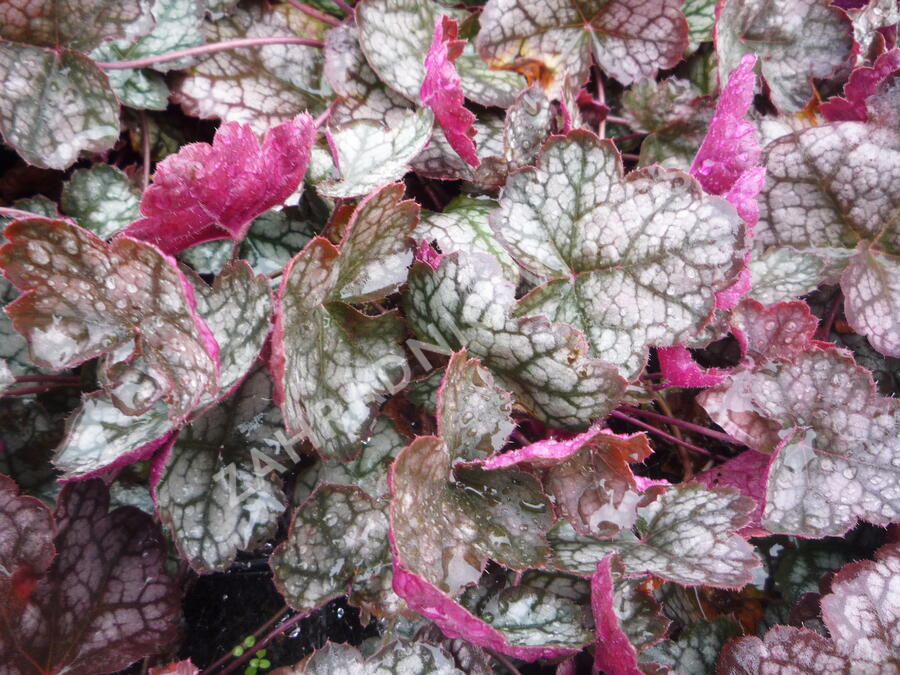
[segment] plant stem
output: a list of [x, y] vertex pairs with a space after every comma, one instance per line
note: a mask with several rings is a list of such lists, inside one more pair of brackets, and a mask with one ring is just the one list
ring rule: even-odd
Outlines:
[[509, 659], [504, 655], [494, 650], [487, 649], [488, 653], [504, 667], [508, 671], [510, 675], [521, 675], [521, 673]]
[[625, 118], [618, 116], [610, 115], [606, 115], [605, 121], [612, 123], [618, 124], [631, 127], [631, 125]]
[[48, 391], [68, 385], [61, 385], [51, 384], [49, 385], [44, 385], [7, 390], [0, 395], [0, 398], [11, 396], [21, 396], [44, 393]]
[[343, 0], [333, 0], [338, 7], [339, 7], [349, 16], [353, 16], [355, 11], [353, 7]]
[[[679, 445], [678, 450], [682, 464], [683, 470], [683, 481], [687, 482], [693, 477], [693, 465], [688, 452], [685, 448]], [[669, 419], [675, 419], [673, 413], [666, 400], [663, 394], [654, 391], [652, 395], [662, 411]], [[669, 423], [669, 427], [672, 434], [682, 442], [684, 439], [678, 426], [673, 424]]]
[[[290, 609], [286, 604], [274, 615], [269, 619], [252, 634], [256, 638], [284, 616]], [[229, 650], [213, 663], [204, 670], [201, 675], [208, 675], [221, 666], [231, 658], [234, 658], [231, 651]], [[253, 654], [257, 650], [262, 648], [262, 645], [255, 645], [247, 652]]]
[[240, 38], [194, 47], [177, 50], [159, 55], [150, 56], [134, 60], [113, 62], [97, 62], [96, 65], [103, 69], [108, 70], [142, 68], [165, 62], [192, 56], [207, 54], [238, 48], [254, 47], [279, 44], [294, 44], [321, 48], [325, 45], [321, 40], [292, 36], [276, 36], [274, 37], [248, 38]]
[[633, 133], [627, 134], [621, 136], [611, 137], [611, 140], [618, 142], [622, 142], [633, 139], [638, 138], [645, 137], [647, 134], [640, 132]]
[[299, 0], [287, 0], [292, 6], [311, 17], [335, 27], [341, 24], [336, 18], [298, 1]]
[[[227, 675], [235, 670], [252, 658], [256, 651], [266, 647], [271, 641], [297, 624], [307, 615], [302, 612], [300, 612], [284, 623], [276, 627], [264, 638], [258, 641], [253, 648], [249, 649], [240, 657], [224, 668], [219, 675]], [[209, 669], [203, 672], [206, 675]], [[273, 624], [277, 617], [274, 621], [270, 620]], [[270, 622], [266, 627], [271, 624]]]
[[632, 415], [638, 415], [652, 420], [666, 423], [672, 425], [678, 426], [687, 430], [716, 439], [729, 444], [744, 447], [743, 443], [726, 433], [720, 432], [689, 422], [670, 416], [660, 414], [623, 404], [622, 408]]
[[149, 122], [145, 111], [141, 111], [140, 123], [141, 123], [142, 159], [143, 163], [142, 180], [143, 191], [147, 189], [150, 179], [150, 153]]
[[843, 293], [839, 288], [833, 300], [832, 306], [827, 316], [814, 335], [815, 339], [824, 341], [828, 341], [833, 323], [843, 302]]
[[640, 160], [640, 155], [632, 153], [622, 153], [621, 156], [623, 160], [629, 160], [634, 161], [636, 162]]
[[59, 375], [48, 374], [44, 375], [37, 375], [17, 376], [15, 379], [16, 383], [55, 383], [61, 385], [67, 385], [72, 384], [77, 386], [81, 384], [81, 377], [76, 375]]
[[647, 431], [667, 439], [673, 443], [709, 457], [714, 457], [713, 453], [685, 441], [681, 440], [670, 434], [623, 413], [618, 410], [613, 410], [608, 414], [611, 416], [634, 425]]

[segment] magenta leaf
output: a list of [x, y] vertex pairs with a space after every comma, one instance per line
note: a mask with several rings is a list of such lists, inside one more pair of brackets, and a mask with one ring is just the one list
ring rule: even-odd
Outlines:
[[453, 63], [461, 54], [465, 41], [456, 39], [458, 31], [456, 22], [442, 15], [435, 23], [431, 47], [425, 59], [425, 75], [419, 94], [423, 103], [434, 111], [435, 119], [442, 129], [452, 148], [471, 166], [478, 167], [480, 160], [476, 154], [474, 141], [475, 131], [473, 124], [476, 116], [464, 107], [464, 96], [461, 85], [461, 81]]
[[820, 106], [820, 112], [829, 122], [844, 121], [867, 121], [869, 117], [866, 101], [869, 97], [876, 93], [879, 84], [900, 68], [900, 49], [895, 49], [881, 55], [876, 61], [872, 67], [862, 66], [854, 69], [844, 87], [844, 97], [832, 97]]
[[767, 307], [753, 300], [748, 299], [743, 301], [734, 311], [732, 319], [732, 327], [741, 345], [745, 361], [759, 364], [774, 360], [793, 360], [810, 348], [814, 334], [818, 326], [818, 320], [811, 312], [808, 305], [803, 301], [781, 302]]
[[[633, 594], [640, 592], [631, 587], [622, 588], [623, 582], [614, 583], [613, 570], [620, 579], [624, 572], [621, 562], [614, 555], [608, 555], [598, 562], [594, 573], [591, 578], [591, 606], [595, 622], [596, 644], [594, 668], [610, 675], [642, 675], [643, 671], [637, 661], [638, 652], [631, 638], [623, 628], [623, 621], [630, 618], [623, 610], [633, 609], [638, 606], [632, 599], [622, 597], [622, 589]], [[669, 622], [653, 612], [654, 625], [648, 632], [658, 640], [664, 633]]]
[[122, 234], [153, 243], [166, 253], [176, 254], [198, 243], [226, 238], [241, 241], [255, 218], [274, 206], [279, 205], [298, 188], [306, 171], [315, 134], [314, 121], [306, 113], [267, 131], [261, 146], [250, 126], [227, 122], [217, 132], [212, 144], [198, 143], [186, 145], [175, 155], [168, 157], [158, 166], [153, 183], [145, 192], [141, 200], [142, 217], [127, 227]]
[[[54, 540], [52, 523], [44, 514], [39, 517], [47, 525], [39, 530], [27, 528], [32, 499], [12, 497], [8, 479], [0, 477], [4, 505], [0, 525], [0, 541], [7, 541], [10, 534], [28, 537], [21, 543], [20, 564], [25, 552], [31, 551], [31, 562], [40, 565], [27, 582], [22, 572], [11, 586], [0, 571], [0, 621], [0, 661], [14, 672], [65, 672], [81, 675], [119, 670], [139, 659], [155, 653], [176, 637], [180, 604], [176, 584], [164, 573], [165, 548], [160, 531], [150, 516], [133, 507], [120, 507], [108, 513], [109, 495], [100, 480], [66, 485], [60, 494], [54, 516], [57, 532]], [[47, 554], [55, 546], [57, 555], [50, 566]]]
[[694, 159], [690, 173], [697, 179], [708, 193], [722, 195], [729, 190], [743, 173], [758, 166], [761, 150], [753, 124], [744, 119], [752, 102], [756, 77], [753, 70], [757, 59], [755, 55], [750, 54], [743, 57], [737, 68], [729, 74], [728, 80], [719, 97], [715, 113], [710, 123], [709, 130]]
[[733, 487], [738, 489], [741, 494], [752, 499], [756, 506], [751, 514], [749, 523], [737, 532], [746, 536], [763, 536], [768, 533], [761, 527], [769, 465], [771, 460], [771, 456], [752, 450], [747, 450], [724, 462], [697, 475], [694, 479], [710, 488], [723, 487]]
[[4, 233], [9, 241], [0, 251], [0, 263], [9, 279], [24, 293], [6, 308], [16, 329], [28, 339], [32, 358], [36, 364], [57, 369], [72, 367], [97, 356], [106, 355], [101, 366], [101, 380], [116, 406], [127, 414], [135, 415], [147, 411], [161, 398], [169, 404], [172, 421], [183, 420], [206, 392], [215, 393], [218, 386], [218, 346], [206, 325], [194, 309], [194, 299], [190, 285], [168, 257], [152, 246], [123, 236], [108, 245], [88, 231], [63, 221], [34, 218], [15, 222]]

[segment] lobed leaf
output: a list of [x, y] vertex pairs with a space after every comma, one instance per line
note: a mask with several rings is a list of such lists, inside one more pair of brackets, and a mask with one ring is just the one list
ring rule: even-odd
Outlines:
[[149, 33], [154, 24], [150, 11], [150, 0], [68, 0], [64, 3], [54, 0], [9, 0], [0, 6], [0, 38], [45, 47], [56, 48], [62, 46], [87, 52], [109, 38], [136, 38]]
[[456, 668], [450, 656], [440, 647], [420, 642], [392, 642], [367, 660], [354, 646], [327, 642], [322, 648], [315, 651], [309, 659], [291, 669], [281, 669], [273, 671], [273, 675], [354, 675], [363, 671], [368, 675], [399, 675], [403, 673], [415, 673], [423, 675], [459, 675], [464, 672]]
[[874, 561], [863, 561], [851, 563], [842, 568], [832, 580], [830, 593], [821, 599], [822, 616], [837, 650], [845, 656], [854, 669], [864, 672], [887, 672], [900, 666], [900, 565], [900, 546], [889, 544], [877, 550]]
[[[356, 209], [338, 250], [324, 238], [316, 237], [288, 264], [277, 298], [272, 367], [276, 382], [276, 399], [281, 407], [288, 432], [307, 434], [322, 456], [347, 461], [357, 453], [374, 420], [377, 405], [385, 394], [395, 392], [397, 370], [406, 372], [406, 360], [400, 344], [406, 332], [395, 311], [367, 317], [345, 303], [382, 298], [403, 281], [410, 256], [408, 236], [416, 224], [419, 208], [411, 201], [402, 201], [403, 185], [390, 184], [369, 196]], [[401, 376], [401, 386], [405, 385], [406, 375]]]
[[474, 138], [476, 131], [473, 125], [476, 116], [465, 108], [461, 81], [453, 63], [459, 57], [465, 44], [465, 40], [457, 40], [458, 28], [456, 22], [442, 15], [435, 23], [431, 46], [425, 58], [425, 75], [419, 93], [422, 102], [434, 112], [435, 118], [450, 145], [462, 159], [472, 166], [477, 167], [480, 162], [475, 150]]
[[[897, 434], [898, 409], [896, 400], [878, 397], [870, 375], [839, 350], [812, 348], [795, 357], [793, 362], [775, 362], [737, 372], [726, 382], [698, 399], [715, 421], [729, 432], [743, 433], [752, 446], [768, 452], [775, 443], [775, 455], [769, 468], [763, 524], [768, 531], [818, 537], [842, 534], [860, 519], [879, 524], [892, 522], [900, 511], [900, 491], [896, 489], [900, 447]], [[754, 441], [758, 434], [753, 425], [767, 424], [766, 447]]]
[[550, 531], [549, 538], [557, 566], [561, 569], [585, 576], [593, 574], [598, 560], [613, 552], [618, 552], [630, 577], [648, 573], [685, 585], [704, 585], [727, 588], [741, 587], [751, 580], [751, 569], [759, 565], [760, 561], [750, 545], [734, 532], [747, 524], [755, 503], [733, 490], [725, 489], [709, 490], [695, 483], [671, 486], [658, 500], [638, 509], [637, 535], [625, 531], [615, 541], [607, 542], [578, 535], [569, 523], [561, 521]]
[[[4, 94], [0, 99], [0, 134], [27, 162], [43, 168], [64, 169], [75, 162], [82, 151], [101, 152], [111, 148], [119, 136], [119, 105], [104, 73], [87, 57], [77, 52], [64, 49], [54, 50], [7, 42], [0, 40], [0, 81]], [[0, 5], [0, 11], [8, 11], [9, 3]], [[29, 3], [39, 8], [44, 3]]]
[[869, 117], [866, 100], [877, 92], [878, 86], [889, 77], [892, 73], [900, 68], [900, 49], [894, 49], [881, 55], [871, 67], [862, 66], [854, 69], [844, 87], [844, 97], [832, 97], [820, 105], [820, 112], [829, 122], [844, 121], [868, 121]]
[[57, 369], [72, 367], [96, 356], [107, 354], [102, 371], [106, 388], [117, 407], [130, 415], [149, 410], [158, 399], [166, 399], [172, 421], [183, 420], [207, 392], [214, 393], [218, 385], [218, 346], [202, 319], [195, 313], [191, 289], [172, 261], [152, 246], [123, 236], [108, 245], [90, 232], [60, 220], [32, 218], [15, 222], [5, 232], [8, 242], [0, 251], [0, 262], [8, 278], [25, 293], [6, 308], [15, 328], [28, 339], [32, 358], [36, 364]]
[[689, 337], [705, 323], [713, 310], [715, 289], [724, 288], [739, 269], [744, 232], [740, 217], [721, 199], [704, 196], [698, 183], [681, 172], [650, 167], [623, 176], [621, 158], [611, 143], [582, 130], [549, 140], [535, 168], [527, 168], [512, 176], [501, 194], [500, 208], [491, 215], [491, 225], [506, 243], [513, 257], [532, 272], [550, 280], [521, 299], [515, 313], [519, 316], [544, 315], [582, 330], [588, 338], [592, 354], [618, 366], [628, 378], [634, 377], [646, 363], [649, 345], [673, 345]]
[[481, 366], [477, 359], [468, 360], [464, 349], [451, 355], [437, 398], [438, 433], [450, 451], [452, 460], [469, 460], [493, 454], [501, 449], [515, 426], [511, 418], [512, 402], [510, 394], [493, 384], [493, 378], [488, 370]]
[[624, 390], [624, 383], [611, 365], [587, 357], [587, 347], [580, 333], [563, 324], [554, 324], [542, 317], [510, 318], [514, 302], [514, 288], [503, 277], [495, 258], [479, 254], [468, 255], [458, 252], [443, 257], [436, 271], [424, 263], [415, 263], [410, 270], [408, 291], [404, 307], [409, 324], [421, 338], [455, 349], [465, 346], [470, 354], [480, 360], [503, 388], [513, 393], [516, 401], [544, 422], [572, 429], [583, 429], [614, 406]]
[[491, 67], [528, 73], [539, 79], [550, 95], [557, 96], [567, 75], [579, 84], [586, 80], [591, 57], [612, 77], [627, 85], [644, 78], [654, 77], [659, 69], [672, 67], [679, 61], [687, 46], [687, 24], [678, 2], [663, 0], [639, 3], [632, 0], [613, 0], [609, 2], [577, 2], [573, 0], [548, 0], [535, 6], [525, 5], [513, 0], [489, 0], [481, 14], [481, 28], [477, 41], [478, 51]]
[[[355, 15], [359, 30], [360, 46], [373, 70], [389, 87], [415, 102], [419, 102], [419, 90], [425, 75], [425, 57], [431, 44], [436, 22], [442, 15], [461, 23], [469, 15], [465, 12], [443, 7], [430, 0], [364, 0], [356, 9]], [[523, 78], [517, 74], [492, 70], [480, 59], [472, 45], [468, 43], [460, 56], [457, 65], [465, 97], [485, 106], [509, 107], [516, 95], [524, 86]]]
[[449, 474], [452, 458], [447, 446], [440, 438], [424, 436], [418, 438], [398, 455], [391, 469], [390, 480], [392, 498], [390, 510], [392, 546], [395, 563], [395, 589], [415, 610], [420, 599], [411, 597], [396, 587], [397, 565], [444, 594], [455, 595], [466, 585], [477, 582], [488, 558], [517, 569], [539, 564], [548, 551], [544, 534], [552, 522], [545, 499], [536, 480], [523, 472], [512, 470], [486, 471], [476, 467], [458, 467]]
[[362, 196], [387, 183], [400, 179], [408, 171], [410, 162], [421, 152], [432, 136], [433, 114], [428, 109], [421, 109], [414, 113], [405, 115], [390, 128], [371, 120], [352, 121], [336, 130], [330, 131], [330, 142], [336, 165], [341, 175], [341, 181], [329, 181], [319, 184], [318, 189], [322, 195], [334, 198], [345, 198]]
[[759, 0], [725, 0], [717, 9], [717, 20], [715, 32], [716, 51], [719, 61], [719, 80], [724, 81], [746, 54], [755, 53], [760, 59], [762, 74], [768, 84], [772, 101], [778, 109], [788, 113], [800, 111], [813, 95], [811, 79], [829, 77], [850, 58], [853, 45], [851, 24], [847, 15], [826, 0], [802, 0], [798, 2]]
[[838, 654], [833, 645], [828, 639], [808, 629], [785, 626], [776, 626], [765, 635], [764, 641], [754, 637], [745, 637], [728, 643], [722, 651], [718, 661], [719, 672], [740, 672], [752, 674], [770, 672], [781, 672], [800, 669], [825, 675], [847, 675], [850, 671], [844, 658]]
[[351, 586], [361, 585], [390, 565], [388, 542], [389, 525], [384, 502], [377, 502], [356, 487], [323, 485], [294, 512], [287, 539], [275, 549], [270, 559], [275, 585], [292, 607], [302, 612], [312, 611], [331, 599], [344, 595]]
[[[120, 507], [108, 513], [109, 496], [101, 480], [65, 485], [58, 498], [55, 514], [56, 535], [52, 526], [40, 531], [26, 530], [25, 551], [35, 551], [32, 562], [45, 564], [44, 568], [35, 568], [28, 584], [30, 590], [9, 603], [5, 597], [0, 605], [0, 621], [6, 628], [0, 636], [0, 660], [14, 672], [68, 672], [78, 675], [119, 670], [139, 659], [157, 652], [176, 637], [179, 600], [175, 582], [164, 573], [165, 549], [161, 534], [151, 516], [132, 507]], [[20, 506], [18, 528], [27, 524], [28, 511]], [[53, 550], [57, 551], [52, 563], [36, 552]], [[0, 581], [0, 594], [6, 589]]]
[[549, 133], [551, 120], [551, 103], [541, 88], [535, 85], [521, 92], [507, 111], [504, 129], [504, 157], [511, 171], [533, 163]]
[[869, 338], [875, 348], [887, 355], [900, 354], [900, 329], [890, 309], [898, 304], [898, 289], [886, 276], [897, 264], [895, 258], [900, 252], [900, 233], [897, 216], [900, 199], [896, 167], [900, 157], [900, 135], [887, 117], [869, 123], [845, 122], [794, 132], [775, 141], [767, 147], [765, 159], [769, 178], [762, 193], [759, 240], [761, 245], [791, 246], [814, 255], [825, 254], [836, 248], [843, 248], [845, 258], [855, 249], [841, 279], [846, 298], [846, 312], [855, 329]]
[[198, 243], [226, 238], [241, 242], [255, 218], [272, 207], [279, 205], [297, 189], [305, 175], [315, 134], [315, 123], [307, 113], [267, 131], [261, 147], [250, 126], [233, 123], [224, 124], [217, 132], [212, 144], [200, 143], [189, 144], [160, 163], [154, 176], [154, 181], [141, 198], [142, 218], [129, 225], [124, 235], [151, 242], [167, 253], [176, 254]]
[[596, 570], [591, 578], [591, 605], [596, 627], [597, 644], [594, 659], [594, 670], [616, 675], [638, 675], [642, 672], [638, 667], [636, 650], [620, 626], [619, 619], [615, 611], [612, 569], [613, 555], [608, 555], [596, 564]]
[[[249, 124], [255, 133], [261, 134], [270, 128], [293, 119], [299, 111], [318, 112], [323, 108], [324, 92], [321, 87], [322, 51], [312, 46], [277, 44], [216, 52], [200, 60], [185, 73], [175, 77], [171, 84], [173, 101], [179, 103], [187, 113], [205, 119], [219, 119]], [[240, 38], [259, 38], [299, 35], [313, 39], [321, 38], [327, 25], [309, 17], [289, 4], [281, 4], [270, 7], [257, 3], [246, 9], [240, 8], [230, 15], [205, 25], [206, 43], [213, 43]]]
[[519, 278], [519, 268], [497, 239], [489, 224], [488, 218], [490, 213], [498, 205], [493, 200], [460, 195], [450, 202], [442, 212], [423, 211], [420, 221], [413, 234], [414, 239], [435, 242], [442, 253], [447, 254], [459, 251], [466, 253], [483, 253], [491, 255], [500, 263], [504, 277], [515, 284]]
[[64, 184], [61, 199], [62, 210], [77, 221], [80, 226], [90, 230], [105, 240], [122, 229], [139, 217], [139, 209], [140, 195], [123, 171], [113, 166], [106, 164], [97, 164], [87, 169], [79, 169], [72, 173], [71, 178]]
[[281, 415], [271, 401], [272, 381], [264, 368], [257, 368], [233, 395], [179, 432], [165, 461], [162, 473], [154, 488], [154, 499], [160, 522], [170, 530], [180, 555], [198, 573], [227, 571], [239, 551], [251, 549], [275, 534], [279, 517], [284, 509], [284, 496], [277, 478], [263, 471], [258, 459], [248, 451], [260, 453], [281, 428]]

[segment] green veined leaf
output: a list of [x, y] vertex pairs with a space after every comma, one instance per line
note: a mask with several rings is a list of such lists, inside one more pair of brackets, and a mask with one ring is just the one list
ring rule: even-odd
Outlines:
[[109, 164], [97, 164], [87, 169], [77, 169], [63, 187], [61, 205], [64, 212], [75, 219], [82, 226], [92, 231], [105, 240], [140, 216], [139, 205], [140, 195], [124, 173], [119, 169]]

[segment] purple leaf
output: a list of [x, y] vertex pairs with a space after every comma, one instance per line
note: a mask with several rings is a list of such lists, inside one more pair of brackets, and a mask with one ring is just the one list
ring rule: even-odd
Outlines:
[[750, 298], [743, 301], [733, 313], [732, 328], [741, 346], [744, 361], [761, 365], [767, 361], [776, 361], [793, 360], [811, 347], [814, 334], [818, 326], [818, 319], [811, 312], [808, 305], [802, 301], [781, 302], [767, 307]]
[[459, 76], [453, 63], [459, 57], [466, 41], [456, 39], [458, 31], [456, 22], [443, 15], [435, 23], [431, 47], [425, 59], [425, 77], [422, 83], [419, 94], [423, 103], [434, 111], [435, 119], [442, 129], [452, 148], [471, 166], [476, 167], [481, 163], [475, 151], [474, 137], [476, 132], [473, 123], [476, 117], [464, 107], [464, 97]]
[[[164, 572], [165, 546], [158, 528], [150, 516], [133, 507], [120, 507], [108, 514], [108, 492], [100, 481], [67, 484], [59, 495], [55, 517], [57, 533], [53, 542], [53, 526], [44, 515], [39, 516], [48, 526], [39, 530], [27, 528], [30, 498], [10, 499], [10, 481], [0, 476], [0, 493], [6, 500], [0, 513], [0, 541], [6, 541], [11, 532], [25, 535], [24, 550], [47, 552], [55, 545], [57, 555], [48, 569], [49, 558], [41, 552], [31, 560], [40, 566], [29, 583], [30, 592], [24, 593], [22, 580], [11, 586], [0, 572], [0, 606], [0, 661], [16, 672], [64, 672], [82, 675], [120, 670], [139, 659], [157, 652], [176, 637], [180, 600], [176, 585]], [[10, 588], [19, 595], [8, 596]], [[15, 521], [5, 520], [14, 513]]]
[[188, 144], [158, 165], [152, 185], [145, 191], [141, 201], [142, 218], [127, 227], [122, 234], [153, 243], [166, 253], [176, 254], [196, 244], [226, 238], [241, 241], [255, 218], [274, 206], [279, 205], [298, 188], [305, 175], [315, 134], [315, 123], [307, 113], [267, 131], [261, 147], [254, 132], [249, 126], [231, 122], [221, 125], [211, 144], [201, 143]]
[[900, 68], [900, 49], [895, 49], [881, 55], [876, 61], [872, 67], [862, 66], [854, 69], [844, 87], [844, 97], [832, 97], [822, 104], [819, 109], [822, 115], [830, 122], [843, 121], [867, 121], [869, 117], [866, 100], [875, 93], [880, 83]]
[[612, 571], [613, 555], [608, 555], [597, 563], [596, 570], [591, 579], [591, 606], [595, 622], [597, 641], [594, 662], [594, 669], [612, 675], [642, 675], [643, 671], [638, 666], [636, 650], [620, 626], [615, 610]]
[[218, 391], [218, 345], [203, 320], [196, 314], [192, 287], [174, 265], [174, 261], [149, 244], [121, 236], [109, 245], [88, 231], [64, 221], [35, 218], [17, 221], [6, 230], [7, 243], [0, 251], [0, 265], [13, 283], [25, 293], [6, 308], [16, 329], [28, 338], [32, 359], [39, 365], [58, 369], [72, 367], [97, 356], [107, 355], [101, 365], [101, 380], [118, 408], [127, 414], [137, 415], [150, 409], [159, 398], [169, 403], [172, 421], [183, 420], [205, 394]]
[[830, 593], [821, 599], [822, 617], [837, 648], [860, 672], [884, 672], [886, 667], [900, 668], [900, 545], [895, 543], [883, 546], [875, 553], [875, 560], [850, 563], [841, 569], [832, 580]]
[[744, 637], [727, 644], [719, 656], [717, 673], [740, 673], [744, 675], [764, 675], [770, 673], [806, 672], [821, 675], [850, 675], [849, 665], [828, 639], [811, 630], [779, 625], [770, 630], [763, 641], [756, 637]]

